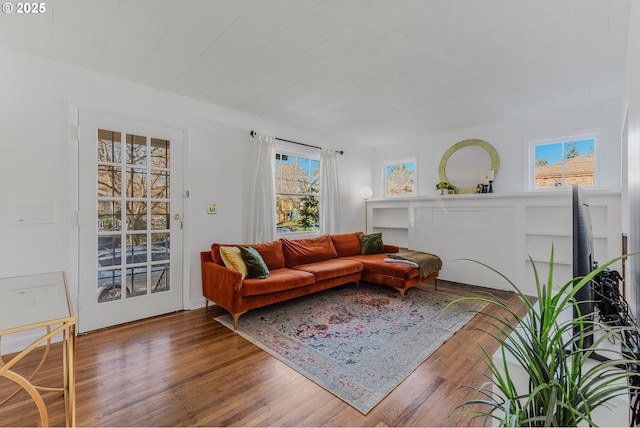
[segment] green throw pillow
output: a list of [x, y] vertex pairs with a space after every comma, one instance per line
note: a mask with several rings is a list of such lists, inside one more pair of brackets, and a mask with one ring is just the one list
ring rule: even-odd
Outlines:
[[365, 255], [368, 254], [378, 254], [386, 252], [384, 246], [382, 239], [382, 234], [378, 233], [366, 234], [368, 235], [362, 234], [358, 235], [360, 240], [361, 248], [361, 254]]
[[258, 252], [258, 251], [253, 248], [250, 247], [246, 248], [240, 248], [242, 258], [246, 265], [248, 273], [247, 277], [250, 278], [263, 279], [269, 277], [269, 271], [264, 261]]

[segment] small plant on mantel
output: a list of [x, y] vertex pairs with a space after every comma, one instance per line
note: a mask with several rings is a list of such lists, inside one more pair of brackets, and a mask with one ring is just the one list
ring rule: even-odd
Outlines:
[[[546, 286], [541, 283], [535, 264], [531, 259], [537, 292], [537, 301], [532, 302], [528, 296], [502, 273], [480, 262], [469, 260], [489, 268], [507, 281], [513, 288], [526, 310], [526, 316], [520, 316], [499, 299], [488, 293], [486, 297], [462, 297], [449, 304], [447, 308], [457, 302], [468, 300], [485, 302], [503, 311], [506, 315], [481, 314], [483, 322], [489, 327], [476, 329], [494, 338], [499, 344], [498, 352], [503, 363], [494, 360], [488, 350], [481, 346], [480, 351], [484, 365], [489, 369], [486, 382], [479, 386], [462, 386], [476, 392], [474, 398], [458, 406], [451, 417], [461, 413], [492, 420], [494, 426], [576, 426], [580, 423], [594, 426], [593, 411], [619, 395], [638, 392], [638, 388], [628, 384], [627, 380], [633, 376], [640, 361], [629, 353], [615, 352], [615, 359], [584, 366], [599, 345], [609, 340], [615, 340], [619, 344], [625, 332], [636, 327], [608, 326], [593, 319], [590, 313], [566, 319], [566, 310], [579, 307], [575, 295], [580, 288], [590, 283], [602, 270], [625, 257], [620, 257], [603, 264], [586, 276], [572, 279], [556, 290], [553, 286], [554, 255], [552, 247]], [[509, 354], [529, 377], [528, 387], [523, 390], [516, 387], [506, 359]], [[585, 334], [590, 326], [602, 330], [602, 335], [589, 347], [584, 347]]]
[[450, 190], [454, 190], [454, 186], [450, 184], [451, 183], [445, 181], [441, 181], [435, 187], [438, 191], [439, 189], [442, 195], [446, 189], [448, 191]]

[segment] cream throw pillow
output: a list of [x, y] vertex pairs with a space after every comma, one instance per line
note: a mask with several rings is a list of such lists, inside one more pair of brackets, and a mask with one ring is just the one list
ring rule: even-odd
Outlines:
[[240, 249], [237, 247], [230, 247], [220, 246], [219, 249], [221, 257], [224, 263], [227, 268], [232, 269], [241, 273], [243, 280], [247, 276], [248, 272], [247, 267], [241, 255]]

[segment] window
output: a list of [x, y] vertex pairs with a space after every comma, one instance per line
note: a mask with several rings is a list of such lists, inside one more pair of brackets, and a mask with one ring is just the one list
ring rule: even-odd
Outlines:
[[533, 188], [537, 189], [570, 187], [574, 184], [585, 186], [594, 186], [596, 181], [595, 172], [595, 153], [596, 137], [587, 137], [552, 141], [538, 142], [532, 143], [533, 159]]
[[384, 166], [384, 197], [416, 196], [416, 165], [415, 160], [406, 160], [387, 163]]
[[276, 178], [276, 225], [278, 233], [319, 231], [319, 205], [320, 201], [319, 194], [320, 160], [302, 157], [281, 152], [276, 154], [275, 174]]

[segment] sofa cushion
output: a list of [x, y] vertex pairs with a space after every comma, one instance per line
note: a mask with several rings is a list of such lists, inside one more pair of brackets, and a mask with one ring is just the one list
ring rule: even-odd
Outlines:
[[242, 257], [240, 248], [233, 246], [234, 247], [221, 246], [219, 249], [221, 257], [226, 267], [232, 269], [241, 273], [243, 278], [247, 277], [248, 271], [246, 264]]
[[357, 235], [360, 241], [361, 247], [361, 254], [367, 255], [368, 254], [378, 254], [385, 253], [384, 245], [382, 239], [382, 233], [372, 233], [365, 235], [366, 234]]
[[355, 273], [361, 272], [363, 268], [363, 264], [354, 260], [342, 259], [333, 259], [320, 262], [292, 266], [291, 269], [300, 270], [311, 273], [314, 275], [317, 281], [339, 277]]
[[324, 235], [312, 238], [290, 240], [283, 238], [279, 239], [282, 243], [282, 249], [287, 267], [309, 263], [313, 263], [335, 258], [338, 256], [335, 248], [329, 235]]
[[211, 249], [212, 257], [215, 263], [225, 266], [220, 254], [219, 249], [220, 246], [236, 246], [240, 248], [245, 248], [250, 246], [257, 250], [260, 255], [263, 259], [268, 269], [272, 270], [285, 267], [285, 262], [282, 250], [282, 243], [279, 241], [272, 241], [272, 242], [257, 244], [222, 244], [216, 243], [212, 244]]
[[347, 259], [357, 261], [363, 264], [364, 266], [363, 272], [370, 272], [385, 275], [393, 276], [404, 280], [408, 280], [418, 278], [420, 273], [418, 268], [414, 268], [409, 266], [397, 263], [388, 263], [383, 261], [388, 256], [385, 254], [372, 254], [370, 255], [349, 256]]
[[358, 236], [362, 234], [362, 232], [355, 232], [357, 233], [352, 233], [331, 235], [331, 239], [334, 246], [339, 257], [350, 256], [361, 254], [361, 245]]
[[269, 270], [266, 265], [264, 261], [260, 255], [255, 249], [251, 247], [241, 248], [239, 250], [243, 259], [245, 263], [249, 278], [263, 279], [269, 277]]
[[270, 271], [269, 277], [264, 279], [252, 279], [248, 278], [243, 281], [242, 286], [242, 296], [254, 296], [284, 291], [309, 285], [315, 283], [315, 278], [313, 274], [304, 271], [282, 268]]

